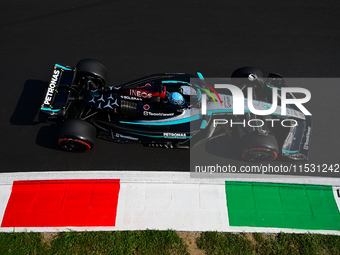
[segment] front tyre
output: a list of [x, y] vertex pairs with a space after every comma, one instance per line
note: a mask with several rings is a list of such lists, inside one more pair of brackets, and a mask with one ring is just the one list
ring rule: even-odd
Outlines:
[[255, 132], [244, 135], [241, 139], [242, 151], [242, 156], [244, 160], [251, 162], [265, 162], [272, 161], [276, 159], [278, 155], [278, 145], [277, 141], [274, 136], [269, 134], [265, 136], [266, 135], [260, 135]]
[[263, 75], [261, 71], [253, 67], [242, 67], [237, 69], [232, 73], [231, 78], [234, 79], [243, 78], [247, 78], [247, 79], [251, 80], [253, 79], [253, 75], [255, 75], [258, 79], [262, 79], [263, 77]]
[[94, 141], [96, 138], [96, 130], [94, 126], [87, 122], [77, 119], [69, 119], [63, 123], [59, 133], [58, 140], [58, 144], [64, 149], [71, 152], [86, 152], [91, 151], [94, 145]]

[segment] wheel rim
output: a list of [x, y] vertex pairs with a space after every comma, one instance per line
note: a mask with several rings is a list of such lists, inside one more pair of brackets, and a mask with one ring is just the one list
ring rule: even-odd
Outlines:
[[91, 150], [92, 148], [92, 146], [88, 143], [82, 140], [69, 138], [62, 138], [64, 139], [60, 139], [58, 143], [64, 149], [68, 151], [75, 152], [87, 152]]

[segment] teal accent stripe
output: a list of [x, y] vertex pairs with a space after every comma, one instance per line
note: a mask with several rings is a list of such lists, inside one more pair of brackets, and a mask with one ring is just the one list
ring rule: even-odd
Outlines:
[[170, 121], [158, 122], [136, 122], [120, 121], [120, 123], [126, 124], [143, 125], [156, 126], [173, 125], [181, 124], [190, 122], [196, 120], [200, 119], [201, 117], [201, 115], [194, 115], [196, 116], [189, 117], [182, 119]]
[[[273, 87], [268, 84], [267, 83], [267, 87], [271, 88], [271, 89], [275, 88]], [[282, 89], [275, 87], [279, 90], [280, 90]]]
[[126, 133], [128, 133], [136, 135], [148, 137], [157, 138], [164, 138], [164, 136], [149, 135], [137, 133], [131, 132], [126, 131]]
[[71, 69], [58, 64], [55, 64], [55, 66], [61, 68], [65, 70], [73, 70]]
[[298, 150], [294, 151], [284, 150], [282, 150], [282, 152], [291, 153], [295, 153], [300, 152]]
[[201, 99], [202, 93], [200, 88], [198, 88], [199, 96], [198, 101], [202, 100]]
[[226, 113], [233, 112], [233, 110], [231, 109], [221, 109], [217, 110], [211, 110], [207, 112], [208, 116], [209, 116], [215, 113]]
[[166, 81], [162, 81], [162, 83], [177, 83], [188, 84], [188, 82], [181, 81], [167, 80]]
[[56, 112], [61, 110], [62, 109], [58, 109], [44, 108], [42, 106], [41, 110], [49, 111]]
[[207, 123], [206, 119], [205, 121], [204, 119], [201, 124], [200, 129], [204, 129]]
[[199, 72], [197, 72], [197, 74], [200, 80], [204, 80], [204, 79], [203, 75]]

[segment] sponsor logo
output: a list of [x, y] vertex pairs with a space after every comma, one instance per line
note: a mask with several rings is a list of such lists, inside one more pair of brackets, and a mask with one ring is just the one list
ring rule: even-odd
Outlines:
[[127, 96], [121, 95], [121, 98], [124, 99], [129, 100], [142, 101], [142, 98], [134, 97]]
[[152, 97], [152, 93], [150, 93], [146, 91], [142, 91], [138, 90], [130, 89], [130, 96], [132, 96], [142, 98], [150, 98]]
[[59, 77], [60, 71], [58, 70], [54, 70], [49, 86], [45, 97], [44, 104], [45, 105], [50, 105], [54, 91], [55, 87]]
[[306, 135], [306, 142], [304, 144], [303, 149], [307, 150], [309, 149], [309, 145], [311, 132], [311, 127], [308, 127]]
[[137, 141], [140, 139], [138, 138], [132, 137], [130, 136], [124, 135], [117, 133], [116, 132], [116, 137], [119, 138], [121, 138], [131, 140]]
[[187, 137], [185, 133], [163, 133], [164, 138], [169, 139], [186, 139]]
[[226, 108], [232, 108], [231, 101], [230, 97], [226, 97]]
[[150, 109], [150, 105], [146, 104], [143, 106], [143, 108], [146, 112], [147, 111]]
[[143, 114], [145, 116], [174, 116], [174, 113], [156, 113], [144, 111]]

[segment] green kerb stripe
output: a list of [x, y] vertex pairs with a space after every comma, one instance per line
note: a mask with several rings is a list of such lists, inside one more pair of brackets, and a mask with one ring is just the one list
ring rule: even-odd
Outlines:
[[334, 198], [331, 186], [286, 184], [266, 183], [232, 182], [227, 181], [225, 185], [230, 226], [270, 227], [277, 228], [287, 228], [317, 230], [340, 230], [340, 214]]

